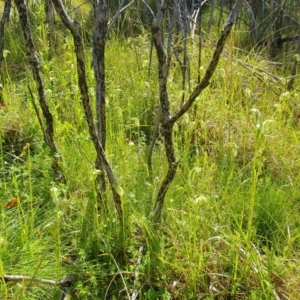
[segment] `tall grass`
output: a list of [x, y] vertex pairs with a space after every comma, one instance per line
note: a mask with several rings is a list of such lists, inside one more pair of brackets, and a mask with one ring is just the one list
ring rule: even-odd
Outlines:
[[[107, 126], [108, 130], [107, 153], [124, 191], [123, 206], [127, 231], [121, 237], [117, 217], [111, 200], [108, 214], [97, 211], [94, 177], [94, 153], [83, 114], [76, 80], [72, 41], [66, 36], [57, 57], [49, 62], [44, 55], [43, 73], [49, 103], [55, 119], [55, 138], [62, 157], [62, 167], [68, 184], [57, 184], [51, 169], [51, 157], [43, 142], [38, 123], [27, 92], [27, 84], [34, 86], [22, 52], [16, 53], [16, 59], [23, 62], [22, 74], [14, 72], [14, 62], [7, 60], [7, 69], [12, 78], [3, 90], [8, 104], [0, 110], [1, 187], [0, 274], [3, 283], [0, 287], [0, 299], [58, 299], [59, 288], [37, 285], [33, 282], [4, 282], [3, 274], [13, 274], [59, 280], [66, 274], [75, 274], [77, 279], [72, 295], [73, 299], [108, 299], [127, 298], [137, 286], [141, 299], [284, 299], [284, 295], [290, 299], [299, 299], [299, 217], [299, 127], [297, 114], [298, 84], [293, 92], [286, 94], [283, 86], [275, 85], [269, 77], [258, 72], [257, 67], [283, 77], [279, 70], [274, 70], [264, 61], [251, 54], [242, 57], [253, 69], [246, 68], [235, 60], [239, 52], [229, 45], [210, 86], [197, 101], [197, 108], [183, 118], [175, 131], [176, 152], [180, 162], [178, 173], [168, 193], [160, 230], [153, 228], [150, 219], [158, 189], [167, 167], [160, 141], [155, 146], [153, 160], [153, 182], [149, 178], [146, 162], [147, 145], [155, 119], [155, 109], [158, 103], [155, 60], [148, 76], [149, 37], [139, 36], [122, 42], [116, 38], [109, 40], [107, 47]], [[175, 65], [171, 68], [170, 97], [173, 111], [180, 107], [180, 68]], [[8, 48], [11, 53], [22, 47], [12, 31]], [[213, 53], [208, 40], [202, 57], [203, 67]], [[88, 76], [93, 96], [93, 70], [88, 68]], [[5, 207], [6, 203], [17, 197], [21, 200], [15, 206]], [[196, 54], [191, 54], [191, 65], [197, 65]], [[196, 78], [197, 70], [192, 67], [192, 78]], [[112, 199], [108, 191], [106, 197]]]

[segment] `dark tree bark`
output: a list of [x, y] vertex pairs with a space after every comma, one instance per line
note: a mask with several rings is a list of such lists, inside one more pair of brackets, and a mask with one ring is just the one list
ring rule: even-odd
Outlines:
[[0, 105], [2, 105], [4, 104], [3, 93], [3, 89], [5, 84], [4, 65], [4, 58], [3, 53], [4, 49], [5, 37], [5, 33], [4, 28], [5, 30], [5, 24], [9, 19], [10, 12], [11, 6], [11, 2], [10, 0], [6, 0], [2, 17], [0, 21]]
[[[94, 74], [96, 82], [96, 108], [97, 130], [98, 135], [102, 145], [104, 151], [105, 151], [106, 141], [106, 103], [105, 88], [106, 90], [105, 81], [105, 50], [107, 30], [108, 18], [108, 9], [106, 1], [94, 1], [94, 7], [95, 25], [93, 39], [93, 60]], [[101, 162], [97, 157], [95, 164], [96, 169], [102, 170], [96, 179], [97, 183], [98, 206], [99, 208], [103, 207], [106, 211], [106, 205], [104, 201], [102, 191], [105, 191], [106, 187], [105, 182], [105, 176], [104, 171], [101, 164]], [[98, 189], [101, 187], [101, 190]]]
[[203, 78], [177, 113], [171, 116], [169, 108], [169, 103], [167, 87], [168, 72], [167, 71], [166, 56], [162, 42], [161, 23], [171, 1], [169, 0], [165, 0], [162, 4], [160, 9], [153, 23], [152, 30], [152, 35], [158, 59], [159, 67], [158, 66], [159, 88], [161, 115], [160, 121], [164, 140], [165, 151], [168, 162], [168, 171], [160, 187], [156, 200], [154, 211], [154, 222], [159, 222], [163, 208], [165, 196], [176, 174], [178, 163], [176, 159], [173, 140], [173, 126], [190, 108], [202, 91], [209, 85], [211, 77], [214, 73], [225, 45], [227, 39], [231, 31], [232, 27], [243, 4], [243, 0], [238, 0], [230, 14], [221, 34], [211, 61]]
[[163, 207], [164, 199], [168, 189], [175, 176], [178, 165], [175, 155], [173, 139], [173, 125], [169, 121], [171, 117], [169, 107], [169, 103], [167, 87], [168, 72], [166, 55], [164, 50], [163, 43], [163, 38], [161, 32], [161, 26], [163, 18], [167, 11], [171, 0], [165, 0], [161, 6], [160, 10], [157, 14], [152, 26], [152, 34], [154, 45], [156, 51], [159, 64], [158, 70], [159, 84], [159, 93], [161, 112], [160, 120], [162, 132], [164, 138], [164, 142], [166, 155], [168, 162], [168, 171], [166, 176], [160, 187], [157, 197], [154, 210], [154, 221], [158, 222], [160, 218]]
[[123, 214], [120, 189], [116, 178], [104, 151], [98, 132], [95, 125], [92, 111], [86, 76], [86, 68], [83, 44], [81, 30], [79, 24], [76, 20], [71, 20], [67, 14], [62, 4], [61, 0], [51, 0], [54, 6], [56, 11], [64, 24], [71, 33], [73, 37], [74, 44], [77, 63], [78, 85], [80, 90], [82, 103], [91, 138], [96, 151], [98, 161], [100, 162], [102, 167], [105, 171], [108, 177], [110, 183], [115, 205], [121, 225], [123, 225]]
[[108, 19], [108, 13], [106, 0], [98, 2], [95, 6], [95, 26], [93, 40], [93, 59], [94, 73], [96, 81], [96, 103], [97, 125], [97, 129], [100, 140], [102, 144], [103, 149], [105, 150], [106, 138], [106, 111], [105, 88], [105, 49], [107, 29]]
[[60, 180], [64, 180], [63, 174], [60, 172], [58, 163], [60, 159], [54, 139], [54, 134], [53, 117], [51, 112], [46, 101], [44, 87], [40, 72], [40, 66], [39, 61], [32, 37], [29, 22], [28, 15], [28, 11], [26, 1], [22, 0], [15, 0], [15, 2], [19, 15], [20, 24], [22, 29], [24, 38], [26, 46], [26, 54], [32, 69], [33, 76], [36, 83], [38, 93], [38, 97], [42, 112], [46, 122], [46, 129], [43, 131], [45, 143], [48, 145], [51, 151], [54, 156], [54, 160], [52, 166], [53, 169]]

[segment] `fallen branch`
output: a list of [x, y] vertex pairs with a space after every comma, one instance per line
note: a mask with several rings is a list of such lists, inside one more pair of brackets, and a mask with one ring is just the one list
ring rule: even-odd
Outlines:
[[29, 283], [36, 282], [36, 283], [45, 284], [53, 286], [57, 286], [61, 288], [61, 294], [59, 298], [61, 300], [62, 300], [66, 299], [71, 292], [72, 287], [75, 281], [76, 277], [75, 275], [67, 275], [62, 279], [59, 281], [52, 280], [48, 279], [37, 278], [29, 276], [17, 275], [3, 275], [2, 279], [3, 278], [5, 282], [23, 282], [28, 281]]
[[17, 275], [4, 275], [3, 277], [6, 282], [22, 282], [26, 281], [35, 282], [43, 284], [46, 284], [54, 286], [68, 287], [72, 286], [75, 280], [75, 275], [68, 275], [59, 281], [52, 280], [48, 279], [37, 278], [29, 276]]

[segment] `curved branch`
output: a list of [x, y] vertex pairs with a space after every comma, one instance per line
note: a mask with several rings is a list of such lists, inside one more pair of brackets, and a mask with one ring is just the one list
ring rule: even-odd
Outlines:
[[106, 37], [107, 39], [117, 19], [123, 11], [129, 7], [133, 2], [133, 0], [128, 4], [124, 7], [123, 8], [125, 1], [126, 0], [122, 0], [122, 2], [120, 4], [117, 12], [113, 17], [109, 25], [109, 27], [107, 31]]
[[57, 12], [61, 18], [65, 26], [66, 26], [73, 36], [74, 43], [77, 63], [78, 83], [81, 95], [82, 102], [86, 120], [88, 125], [90, 135], [99, 160], [108, 177], [113, 195], [115, 205], [119, 218], [121, 224], [123, 224], [123, 213], [121, 201], [121, 195], [120, 195], [118, 183], [110, 164], [107, 158], [100, 139], [95, 126], [94, 121], [90, 98], [88, 90], [88, 86], [86, 76], [86, 68], [84, 51], [81, 32], [80, 28], [79, 23], [70, 19], [67, 14], [62, 4], [61, 0], [52, 0], [52, 1]]
[[44, 132], [44, 138], [45, 142], [48, 146], [52, 152], [54, 156], [54, 161], [52, 166], [55, 172], [59, 179], [65, 180], [63, 174], [59, 171], [59, 167], [58, 162], [60, 159], [54, 139], [54, 132], [53, 117], [46, 100], [44, 87], [41, 75], [40, 68], [40, 64], [39, 60], [32, 37], [31, 31], [29, 23], [28, 13], [28, 9], [25, 0], [15, 0], [19, 16], [20, 24], [22, 29], [25, 42], [26, 46], [26, 54], [32, 69], [33, 76], [35, 81], [38, 93], [40, 106], [42, 110], [43, 115], [46, 121], [46, 129]]
[[193, 104], [202, 91], [210, 84], [210, 80], [215, 72], [217, 66], [220, 59], [221, 54], [224, 48], [225, 44], [233, 26], [239, 12], [242, 6], [243, 0], [237, 0], [237, 1], [226, 22], [222, 31], [221, 36], [217, 43], [216, 48], [210, 63], [202, 80], [196, 87], [189, 97], [187, 101], [183, 105], [179, 111], [169, 120], [173, 124], [181, 118], [189, 109]]
[[166, 55], [163, 46], [161, 33], [160, 29], [163, 17], [168, 8], [170, 1], [165, 0], [162, 5], [153, 23], [152, 30], [152, 36], [158, 59], [158, 65], [159, 89], [161, 110], [162, 114], [160, 122], [164, 139], [165, 152], [168, 162], [168, 171], [160, 187], [156, 200], [154, 211], [154, 221], [159, 222], [162, 213], [165, 196], [176, 174], [178, 163], [175, 155], [173, 139], [173, 126], [175, 122], [187, 112], [201, 92], [209, 85], [211, 77], [214, 73], [225, 45], [225, 43], [230, 33], [232, 27], [243, 4], [243, 0], [238, 0], [230, 14], [228, 19], [224, 27], [220, 38], [217, 44], [215, 52], [204, 77], [194, 90], [187, 101], [183, 104], [182, 108], [172, 117], [169, 110], [169, 102], [167, 88], [167, 82], [168, 76], [166, 59]]
[[169, 103], [167, 87], [168, 71], [167, 58], [164, 50], [163, 43], [163, 38], [160, 30], [162, 21], [165, 14], [171, 1], [169, 0], [165, 0], [163, 3], [154, 20], [152, 28], [152, 36], [158, 59], [159, 94], [161, 110], [161, 116], [160, 121], [161, 125], [161, 129], [164, 140], [165, 151], [168, 162], [168, 171], [166, 176], [161, 185], [157, 196], [155, 205], [154, 210], [154, 222], [158, 222], [160, 218], [162, 212], [165, 196], [171, 183], [173, 180], [177, 171], [178, 163], [176, 159], [173, 140], [173, 125], [174, 124], [170, 123], [171, 115], [169, 109]]

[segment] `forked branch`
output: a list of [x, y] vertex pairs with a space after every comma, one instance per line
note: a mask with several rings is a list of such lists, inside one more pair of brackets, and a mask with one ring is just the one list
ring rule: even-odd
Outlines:
[[212, 58], [204, 76], [200, 83], [196, 87], [187, 100], [178, 112], [171, 118], [170, 122], [174, 124], [177, 121], [186, 113], [193, 104], [202, 91], [210, 84], [210, 80], [214, 73], [219, 62], [221, 54], [223, 51], [225, 44], [237, 17], [238, 14], [243, 4], [243, 0], [237, 0], [236, 4], [230, 14], [226, 23], [225, 24], [220, 37], [218, 41]]
[[161, 113], [160, 119], [161, 127], [162, 134], [164, 138], [164, 143], [166, 156], [168, 161], [168, 169], [167, 174], [160, 187], [156, 200], [154, 211], [154, 222], [158, 222], [160, 218], [163, 207], [164, 199], [170, 185], [173, 180], [177, 170], [178, 164], [176, 160], [174, 147], [173, 136], [173, 124], [170, 122], [171, 116], [169, 109], [169, 101], [167, 87], [168, 72], [167, 59], [164, 49], [163, 44], [163, 38], [161, 32], [161, 23], [171, 1], [167, 0], [162, 4], [160, 9], [155, 18], [152, 27], [152, 34], [154, 46], [156, 50], [158, 60], [159, 94]]
[[95, 125], [92, 111], [90, 98], [88, 90], [88, 86], [86, 76], [86, 67], [83, 43], [82, 38], [81, 30], [78, 22], [71, 20], [67, 14], [61, 1], [62, 0], [52, 0], [54, 6], [56, 11], [64, 24], [71, 33], [73, 37], [76, 57], [77, 63], [78, 85], [80, 90], [82, 103], [91, 138], [95, 149], [97, 154], [97, 158], [101, 164], [107, 175], [110, 183], [113, 195], [115, 207], [117, 211], [121, 224], [123, 224], [123, 214], [121, 202], [121, 197], [117, 181], [110, 164], [107, 158], [97, 131]]
[[187, 100], [180, 109], [174, 116], [171, 116], [169, 109], [169, 103], [167, 85], [168, 74], [167, 69], [166, 56], [162, 42], [163, 38], [161, 32], [161, 23], [171, 1], [166, 0], [162, 3], [161, 7], [154, 20], [152, 28], [152, 36], [158, 59], [159, 95], [162, 115], [160, 120], [164, 141], [165, 151], [168, 162], [168, 169], [167, 174], [160, 187], [156, 200], [154, 211], [154, 221], [158, 223], [162, 212], [165, 196], [175, 176], [178, 165], [175, 155], [173, 139], [173, 126], [189, 109], [203, 90], [210, 84], [210, 80], [215, 71], [227, 39], [231, 31], [232, 27], [243, 4], [243, 0], [237, 0], [235, 6], [231, 12], [222, 32], [211, 61], [201, 82], [196, 87]]

